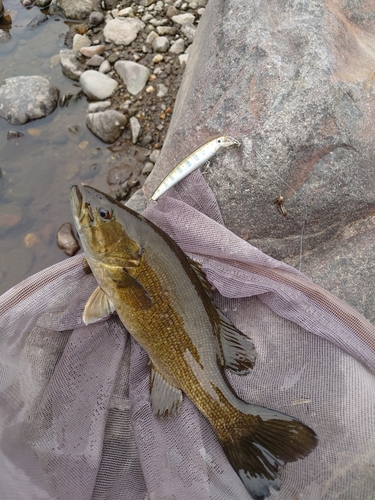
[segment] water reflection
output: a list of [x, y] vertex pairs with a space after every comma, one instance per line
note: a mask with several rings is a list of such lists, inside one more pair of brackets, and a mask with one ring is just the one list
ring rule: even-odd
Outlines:
[[[9, 28], [0, 24], [0, 28], [9, 31], [11, 38], [9, 42], [0, 44], [0, 66], [1, 84], [7, 77], [37, 75], [47, 77], [55, 87], [59, 89], [60, 97], [72, 94], [77, 98], [63, 100], [54, 112], [48, 117], [19, 126], [12, 125], [0, 117], [0, 211], [0, 294], [21, 280], [48, 266], [65, 258], [63, 252], [56, 246], [56, 233], [59, 226], [66, 221], [71, 221], [69, 202], [69, 189], [72, 184], [83, 182], [91, 183], [100, 189], [105, 189], [107, 168], [111, 153], [104, 144], [86, 129], [85, 118], [87, 111], [86, 97], [79, 98], [80, 86], [62, 75], [59, 62], [58, 53], [64, 46], [64, 40], [68, 27], [60, 17], [52, 17], [31, 29], [26, 27], [41, 11], [38, 7], [24, 8], [18, 0], [4, 0], [4, 8], [14, 11], [12, 24]], [[7, 140], [7, 133], [12, 130], [22, 133], [23, 137]]]

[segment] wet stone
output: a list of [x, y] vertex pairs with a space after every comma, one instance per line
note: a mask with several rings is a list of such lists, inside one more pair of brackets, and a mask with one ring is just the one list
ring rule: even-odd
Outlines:
[[88, 36], [84, 35], [76, 34], [73, 38], [73, 50], [77, 50], [78, 51], [82, 48], [91, 46], [92, 43], [90, 38]]
[[60, 62], [63, 74], [68, 78], [77, 82], [85, 69], [83, 62], [83, 56], [78, 51], [67, 49], [61, 49], [59, 53]]
[[108, 185], [113, 186], [118, 186], [124, 184], [132, 175], [132, 169], [131, 167], [121, 166], [117, 166], [110, 169], [107, 175], [107, 181]]
[[68, 256], [72, 256], [76, 254], [80, 248], [80, 247], [72, 229], [72, 225], [69, 223], [64, 223], [59, 229], [57, 233], [57, 244]]
[[[10, 140], [16, 139], [24, 136], [25, 135], [20, 132], [12, 130], [9, 130], [7, 134], [7, 139]], [[0, 176], [1, 178], [1, 174]]]
[[86, 125], [90, 131], [104, 142], [109, 143], [115, 142], [121, 135], [127, 122], [127, 117], [118, 111], [112, 110], [103, 111], [95, 113], [91, 113], [86, 116]]
[[36, 16], [25, 26], [29, 29], [33, 29], [35, 28], [44, 22], [48, 20], [48, 18], [47, 16], [43, 14], [40, 14]]
[[59, 93], [57, 89], [45, 78], [40, 76], [20, 76], [6, 79], [4, 85], [0, 86], [0, 116], [6, 118], [10, 123], [18, 125], [49, 115], [56, 107], [58, 101]]

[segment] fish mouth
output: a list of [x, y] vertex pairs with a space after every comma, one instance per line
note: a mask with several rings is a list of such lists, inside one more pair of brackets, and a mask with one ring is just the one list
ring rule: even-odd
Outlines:
[[70, 196], [71, 207], [74, 217], [79, 217], [80, 216], [83, 204], [83, 197], [79, 187], [75, 185], [71, 187]]

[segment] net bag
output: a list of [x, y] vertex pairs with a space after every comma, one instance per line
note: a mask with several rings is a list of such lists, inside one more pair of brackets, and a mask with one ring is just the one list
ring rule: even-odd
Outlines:
[[[0, 498], [6, 500], [27, 499], [200, 500], [244, 500], [250, 497], [226, 458], [208, 422], [185, 396], [177, 417], [155, 417], [150, 405], [150, 370], [146, 353], [130, 336], [115, 314], [105, 320], [89, 326], [82, 324], [82, 312], [86, 301], [96, 286], [95, 278], [85, 273], [80, 254], [28, 278], [0, 298], [0, 413]], [[233, 388], [242, 400], [290, 414], [315, 430], [319, 440], [318, 446], [307, 458], [286, 465], [281, 471], [282, 484], [279, 490], [273, 490], [269, 498], [291, 500], [373, 499], [375, 488], [375, 407], [374, 402], [375, 328], [355, 310], [312, 282], [298, 271], [264, 254], [225, 228], [213, 194], [198, 171], [145, 210], [144, 215], [168, 233], [190, 257], [199, 262], [213, 287], [216, 304], [256, 345], [257, 359], [254, 369], [246, 376], [227, 374]]]

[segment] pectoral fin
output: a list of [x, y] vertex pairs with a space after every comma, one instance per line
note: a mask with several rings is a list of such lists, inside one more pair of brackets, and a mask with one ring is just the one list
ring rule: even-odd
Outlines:
[[123, 268], [121, 275], [113, 279], [118, 287], [123, 288], [127, 288], [131, 295], [131, 299], [138, 308], [143, 309], [148, 309], [153, 306], [153, 302], [147, 290], [137, 279], [132, 276]]
[[238, 374], [243, 375], [247, 374], [253, 366], [256, 358], [256, 352], [253, 344], [248, 337], [235, 327], [233, 323], [219, 310], [217, 310], [219, 318], [218, 321], [218, 331], [222, 348], [222, 351], [224, 358], [223, 366]]
[[115, 311], [115, 309], [113, 305], [104, 292], [100, 287], [97, 287], [88, 300], [85, 306], [83, 314], [83, 320], [86, 326], [96, 322], [107, 317]]
[[178, 410], [182, 401], [182, 391], [165, 380], [165, 378], [156, 370], [151, 363], [151, 377], [150, 382], [151, 398], [151, 402], [153, 413], [156, 415], [162, 416], [166, 414], [170, 415], [174, 415]]

